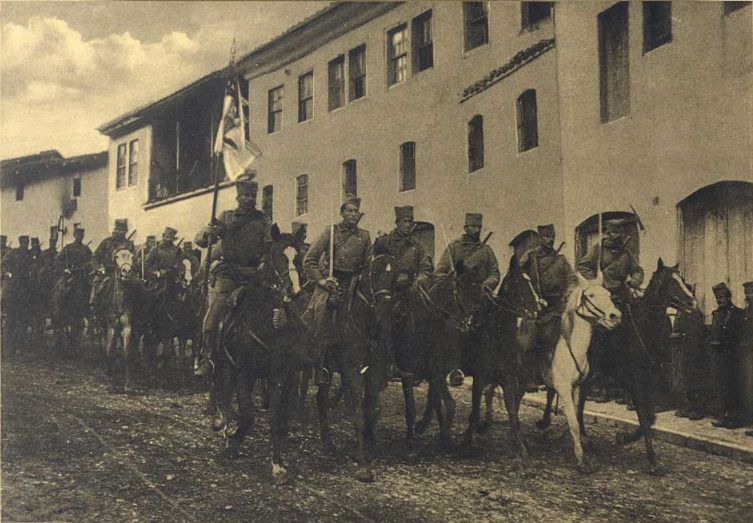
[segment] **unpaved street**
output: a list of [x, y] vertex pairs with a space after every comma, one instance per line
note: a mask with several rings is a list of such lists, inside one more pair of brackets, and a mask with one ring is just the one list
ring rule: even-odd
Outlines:
[[[744, 463], [658, 442], [658, 454], [671, 473], [661, 479], [646, 475], [642, 444], [622, 449], [614, 444], [614, 429], [604, 425], [591, 425], [599, 471], [588, 477], [576, 472], [568, 438], [544, 446], [532, 425], [540, 412], [524, 406], [522, 416], [531, 451], [529, 467], [521, 470], [506, 447], [507, 428], [501, 423], [479, 438], [471, 452], [442, 453], [433, 437], [436, 429], [421, 438], [417, 455], [408, 456], [402, 445], [402, 398], [398, 384], [391, 384], [382, 401], [380, 443], [385, 455], [373, 461], [377, 481], [365, 485], [352, 478], [354, 467], [346, 452], [337, 460], [321, 455], [312, 394], [303, 424], [291, 435], [288, 456], [291, 485], [278, 487], [271, 482], [267, 414], [261, 413], [255, 430], [237, 461], [215, 460], [222, 439], [207, 429], [206, 394], [167, 383], [158, 387], [143, 382], [132, 395], [110, 393], [104, 375], [88, 363], [18, 357], [2, 364], [2, 521], [340, 521], [748, 521], [753, 511], [753, 466]], [[457, 441], [468, 413], [469, 391], [452, 389], [458, 400]], [[350, 432], [341, 407], [333, 415], [340, 448]], [[418, 395], [420, 405], [425, 399], [425, 388]]]

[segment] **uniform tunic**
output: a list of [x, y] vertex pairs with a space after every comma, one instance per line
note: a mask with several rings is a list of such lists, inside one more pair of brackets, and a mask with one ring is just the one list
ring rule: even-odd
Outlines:
[[739, 346], [744, 329], [745, 311], [731, 304], [730, 306], [714, 310], [712, 314], [712, 322], [710, 330], [710, 343], [715, 363], [714, 367], [717, 386], [721, 397], [725, 415], [731, 417], [740, 416], [741, 396], [742, 392], [738, 372], [740, 363]]
[[428, 278], [431, 274], [433, 269], [431, 260], [421, 244], [412, 238], [412, 234], [403, 234], [396, 229], [388, 234], [377, 239], [374, 248], [375, 252], [385, 252], [392, 256], [396, 259], [396, 270], [400, 273], [407, 274], [412, 281], [419, 277]]
[[[605, 245], [601, 250], [600, 268], [603, 274], [604, 286], [613, 293], [625, 285], [634, 288], [640, 287], [644, 278], [644, 272], [631, 252], [623, 247], [610, 247]], [[600, 247], [598, 243], [591, 250], [577, 265], [577, 269], [585, 278], [592, 279], [596, 278]]]
[[157, 271], [170, 271], [178, 268], [182, 257], [182, 253], [180, 249], [171, 242], [162, 240], [155, 248], [150, 251], [145, 260], [145, 269], [148, 274]]
[[127, 249], [135, 254], [135, 247], [133, 242], [125, 238], [120, 238], [112, 236], [103, 240], [99, 245], [93, 254], [93, 259], [99, 268], [104, 267], [108, 272], [117, 268], [114, 256], [115, 252], [123, 249]]
[[82, 243], [74, 242], [63, 247], [63, 248], [57, 257], [56, 262], [61, 269], [65, 270], [84, 269], [88, 269], [88, 265], [91, 261], [92, 257], [92, 252], [90, 248]]
[[[491, 289], [495, 289], [498, 285], [500, 281], [500, 274], [497, 259], [491, 247], [476, 240], [471, 240], [464, 235], [461, 239], [456, 240], [450, 243], [449, 249], [446, 249], [440, 259], [435, 272], [439, 275], [445, 275], [451, 273], [452, 267], [462, 260], [466, 268], [477, 271], [477, 276], [482, 280], [482, 284]], [[452, 257], [453, 265], [450, 264], [450, 256], [449, 251], [452, 251]]]

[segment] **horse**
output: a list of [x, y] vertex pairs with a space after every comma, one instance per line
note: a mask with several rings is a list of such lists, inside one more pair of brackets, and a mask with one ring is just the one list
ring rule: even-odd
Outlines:
[[[655, 421], [654, 386], [656, 367], [656, 355], [660, 353], [662, 344], [667, 343], [671, 334], [671, 324], [666, 312], [667, 307], [689, 313], [698, 307], [690, 288], [679, 273], [678, 266], [667, 266], [660, 257], [656, 268], [641, 298], [632, 298], [626, 305], [622, 315], [622, 321], [618, 327], [611, 330], [605, 344], [610, 347], [604, 358], [607, 364], [605, 371], [615, 376], [634, 404], [639, 424], [638, 428], [631, 432], [617, 432], [617, 444], [633, 443], [644, 437], [649, 474], [657, 476], [666, 475], [666, 470], [658, 464], [653, 444], [652, 427]], [[577, 416], [582, 419], [585, 399], [582, 391]], [[548, 395], [548, 409], [551, 405], [552, 395]]]
[[305, 328], [297, 312], [290, 307], [291, 284], [288, 272], [288, 257], [292, 248], [273, 224], [270, 234], [272, 241], [267, 243], [258, 271], [249, 284], [236, 290], [232, 296], [233, 308], [222, 321], [219, 330], [214, 386], [214, 393], [218, 403], [219, 417], [212, 428], [226, 432], [232, 387], [236, 389], [239, 409], [237, 428], [227, 439], [222, 455], [232, 458], [236, 456], [240, 446], [253, 425], [254, 418], [253, 389], [257, 380], [266, 380], [269, 388], [270, 400], [270, 424], [272, 444], [272, 456], [271, 463], [273, 480], [280, 485], [288, 481], [283, 455], [289, 424], [291, 390], [298, 372], [308, 361], [305, 345], [298, 341], [305, 335]]
[[51, 297], [51, 313], [52, 325], [55, 335], [55, 347], [64, 352], [70, 352], [79, 341], [81, 337], [88, 308], [88, 300], [90, 292], [90, 284], [87, 271], [82, 267], [65, 270], [56, 283], [52, 290]]

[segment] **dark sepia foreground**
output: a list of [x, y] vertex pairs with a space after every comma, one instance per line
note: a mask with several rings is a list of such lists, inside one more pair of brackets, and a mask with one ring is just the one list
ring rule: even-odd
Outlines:
[[[312, 389], [304, 421], [291, 436], [288, 455], [291, 485], [279, 487], [272, 484], [269, 464], [268, 422], [264, 411], [240, 459], [230, 462], [215, 460], [221, 439], [207, 429], [206, 395], [168, 383], [158, 386], [144, 382], [133, 395], [111, 394], [102, 373], [88, 363], [17, 356], [2, 362], [2, 521], [333, 521], [443, 521], [447, 520], [522, 521], [745, 521], [753, 511], [753, 465], [658, 442], [658, 454], [671, 473], [663, 478], [647, 476], [643, 445], [622, 448], [614, 445], [614, 429], [603, 425], [590, 426], [598, 472], [588, 477], [577, 473], [568, 438], [545, 445], [532, 425], [541, 412], [522, 406], [521, 415], [531, 454], [529, 467], [520, 471], [507, 448], [507, 427], [498, 423], [468, 452], [441, 453], [432, 433], [421, 438], [417, 454], [409, 458], [402, 445], [403, 428], [402, 395], [398, 384], [391, 384], [382, 401], [380, 443], [385, 455], [373, 462], [377, 482], [365, 485], [352, 478], [353, 463], [345, 456], [333, 460], [321, 455]], [[452, 390], [458, 402], [457, 442], [468, 414], [470, 394], [465, 388]], [[332, 417], [340, 445], [351, 434], [341, 405]], [[421, 405], [425, 399], [425, 386], [416, 394]], [[565, 424], [560, 416], [554, 423]]]

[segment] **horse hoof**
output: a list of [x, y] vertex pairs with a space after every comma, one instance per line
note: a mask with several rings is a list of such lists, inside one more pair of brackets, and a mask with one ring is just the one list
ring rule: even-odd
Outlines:
[[211, 425], [211, 430], [215, 432], [219, 432], [225, 429], [226, 429], [227, 425], [225, 418], [221, 417], [216, 417], [212, 420]]
[[657, 465], [654, 465], [649, 467], [649, 474], [656, 477], [662, 477], [666, 476], [669, 472], [669, 470], [661, 466]]
[[370, 468], [363, 466], [357, 468], [354, 476], [358, 481], [366, 483], [370, 483], [374, 482], [374, 475]]
[[283, 466], [272, 463], [272, 473], [273, 481], [277, 486], [283, 485], [287, 485], [289, 482], [289, 477], [287, 471]]
[[543, 419], [538, 421], [535, 424], [537, 428], [541, 430], [545, 430], [549, 428], [551, 424], [551, 422], [552, 421]]
[[578, 469], [581, 474], [591, 474], [595, 472], [597, 468], [595, 464], [588, 459], [584, 457], [582, 461], [578, 466]]

